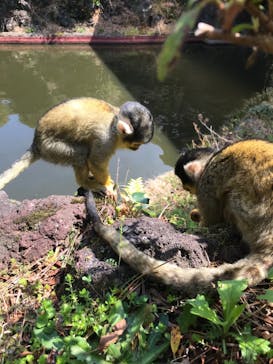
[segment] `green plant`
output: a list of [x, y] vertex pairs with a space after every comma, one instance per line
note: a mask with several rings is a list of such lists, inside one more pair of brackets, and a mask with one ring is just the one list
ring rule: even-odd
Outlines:
[[[247, 282], [244, 280], [233, 280], [231, 281], [226, 281], [218, 282], [218, 286], [217, 290], [220, 298], [221, 308], [220, 314], [217, 314], [216, 310], [210, 307], [209, 303], [204, 295], [199, 294], [196, 298], [188, 300], [183, 313], [180, 318], [180, 326], [182, 331], [186, 332], [190, 326], [196, 324], [196, 316], [204, 319], [209, 322], [209, 327], [205, 335], [212, 340], [221, 339], [224, 354], [227, 354], [226, 343], [227, 338], [234, 337], [238, 343], [241, 351], [242, 358], [248, 363], [254, 363], [259, 354], [266, 355], [272, 354], [272, 350], [270, 348], [270, 342], [264, 339], [253, 336], [249, 325], [243, 327], [243, 330], [236, 329], [230, 330], [242, 315], [246, 305], [238, 303], [243, 293], [247, 286]], [[200, 342], [205, 342], [201, 335], [195, 335], [194, 339]], [[265, 295], [260, 298], [271, 298], [271, 295]]]
[[128, 183], [123, 189], [123, 190], [126, 194], [125, 199], [126, 197], [130, 199], [134, 202], [141, 202], [146, 204], [150, 202], [149, 201], [147, 197], [145, 196], [144, 185], [142, 177], [140, 177], [136, 179], [131, 179]]
[[102, 2], [99, 0], [92, 0], [92, 7], [95, 8], [103, 8]]
[[[85, 288], [75, 288], [75, 281], [72, 275], [68, 274], [65, 278], [65, 288], [66, 294], [62, 296], [59, 306], [55, 307], [52, 300], [46, 299], [42, 301], [32, 333], [31, 348], [26, 356], [14, 361], [14, 363], [46, 363], [55, 352], [57, 364], [80, 363], [96, 363], [100, 364], [115, 363], [152, 363], [169, 347], [169, 337], [167, 333], [167, 323], [166, 316], [161, 314], [157, 320], [157, 309], [155, 305], [147, 303], [147, 296], [138, 296], [134, 292], [128, 295], [126, 299], [120, 300], [118, 290], [108, 293], [104, 299], [93, 299], [89, 291]], [[89, 283], [84, 278], [83, 282]]]
[[209, 303], [204, 295], [199, 295], [194, 299], [186, 301], [192, 306], [191, 313], [195, 315], [203, 318], [210, 321], [217, 329], [217, 334], [224, 336], [226, 336], [230, 328], [240, 316], [244, 309], [245, 309], [245, 305], [239, 305], [238, 302], [241, 296], [243, 291], [247, 288], [247, 282], [245, 281], [235, 280], [237, 281], [228, 281], [218, 282], [218, 288], [217, 290], [220, 297], [222, 308], [222, 318], [218, 316], [215, 310], [209, 307]]
[[26, 33], [31, 34], [35, 32], [35, 30], [33, 28], [29, 27], [28, 26], [25, 30]]
[[268, 357], [272, 357], [273, 352], [270, 348], [270, 342], [267, 340], [253, 336], [251, 333], [251, 329], [249, 325], [245, 327], [243, 331], [239, 333], [234, 333], [233, 335], [239, 344], [240, 349], [245, 362], [249, 364], [255, 363], [259, 355], [267, 355]]
[[[128, 210], [131, 210], [131, 213], [135, 215], [141, 212], [143, 212], [151, 216], [152, 212], [149, 208], [149, 199], [146, 195], [144, 187], [143, 179], [140, 177], [136, 179], [131, 179], [128, 183], [123, 189], [124, 190], [120, 193], [123, 199], [124, 200]], [[119, 209], [118, 206], [117, 209]]]

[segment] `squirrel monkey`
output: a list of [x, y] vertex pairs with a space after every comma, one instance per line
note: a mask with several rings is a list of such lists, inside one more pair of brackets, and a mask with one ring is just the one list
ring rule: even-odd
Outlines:
[[15, 178], [35, 161], [41, 159], [57, 164], [73, 166], [77, 183], [83, 188], [95, 191], [102, 191], [114, 197], [114, 184], [109, 173], [108, 167], [111, 156], [115, 153], [117, 148], [128, 148], [132, 150], [137, 150], [141, 144], [147, 143], [152, 139], [154, 126], [152, 116], [149, 110], [138, 102], [128, 101], [118, 108], [102, 100], [88, 97], [68, 100], [52, 108], [44, 114], [38, 122], [32, 144], [25, 154], [8, 169], [0, 175], [0, 189]]
[[191, 210], [191, 218], [195, 221], [200, 221], [201, 225], [208, 227], [220, 223], [224, 223], [231, 226], [249, 246], [250, 252], [248, 256], [230, 265], [225, 264], [216, 268], [216, 274], [226, 276], [230, 278], [246, 278], [251, 285], [256, 284], [266, 277], [268, 269], [273, 265], [273, 143], [256, 139], [237, 142], [215, 152], [209, 148], [199, 148], [191, 150], [181, 155], [175, 166], [175, 174], [180, 178], [185, 189], [197, 196], [198, 209]]
[[250, 285], [257, 284], [267, 276], [268, 270], [273, 264], [273, 143], [260, 140], [246, 140], [235, 143], [215, 152], [211, 149], [203, 148], [191, 150], [180, 156], [175, 167], [175, 173], [181, 180], [186, 189], [196, 194], [199, 210], [194, 209], [194, 218], [201, 221], [204, 226], [209, 226], [223, 222], [232, 226], [241, 234], [242, 238], [250, 246], [250, 252], [246, 257], [231, 264], [226, 263], [216, 267], [182, 268], [171, 263], [160, 261], [148, 256], [135, 248], [131, 243], [112, 227], [105, 226], [100, 221], [93, 204], [87, 202], [87, 210], [94, 224], [96, 232], [109, 243], [119, 256], [138, 272], [151, 276], [168, 285], [174, 286], [192, 294], [220, 279], [247, 279]]

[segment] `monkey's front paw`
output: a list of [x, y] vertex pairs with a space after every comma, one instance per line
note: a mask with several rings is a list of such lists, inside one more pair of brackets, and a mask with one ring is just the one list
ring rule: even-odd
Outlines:
[[104, 197], [106, 196], [108, 198], [114, 201], [117, 201], [118, 194], [114, 184], [110, 184], [112, 185], [105, 186], [101, 185], [96, 187], [97, 188], [92, 188], [92, 191]]

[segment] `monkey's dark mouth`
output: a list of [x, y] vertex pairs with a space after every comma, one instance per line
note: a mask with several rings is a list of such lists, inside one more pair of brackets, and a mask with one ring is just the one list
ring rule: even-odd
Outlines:
[[136, 147], [131, 146], [130, 148], [129, 146], [129, 149], [135, 151], [139, 149], [139, 146], [134, 146]]

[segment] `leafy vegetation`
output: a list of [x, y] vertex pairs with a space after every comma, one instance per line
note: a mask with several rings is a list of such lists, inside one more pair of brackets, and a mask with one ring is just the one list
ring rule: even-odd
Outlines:
[[[217, 314], [216, 310], [210, 307], [205, 295], [199, 295], [194, 299], [188, 300], [187, 302], [191, 307], [190, 314], [200, 317], [208, 321], [211, 326], [211, 330], [207, 333], [212, 341], [213, 340], [222, 339], [222, 349], [224, 354], [227, 354], [227, 341], [230, 336], [237, 340], [241, 353], [242, 359], [249, 363], [254, 363], [259, 355], [265, 355], [272, 358], [273, 353], [273, 349], [270, 348], [270, 341], [256, 337], [251, 334], [251, 330], [248, 324], [244, 327], [232, 331], [231, 328], [241, 316], [246, 306], [245, 304], [238, 304], [243, 292], [247, 287], [246, 281], [237, 281], [228, 281], [218, 282], [218, 288], [217, 290], [220, 298], [221, 310], [221, 317]], [[267, 294], [263, 295], [262, 298], [270, 298], [267, 290]]]
[[[225, 1], [211, 0], [203, 0], [199, 1], [188, 1], [185, 9], [177, 22], [173, 32], [167, 39], [161, 52], [158, 59], [158, 76], [162, 81], [166, 76], [168, 71], [174, 64], [181, 52], [181, 47], [188, 36], [190, 31], [193, 31], [196, 37], [200, 39], [209, 39], [215, 41], [219, 41], [244, 46], [251, 47], [253, 51], [248, 60], [248, 66], [254, 62], [258, 50], [273, 54], [273, 6], [271, 0], [264, 1], [248, 0], [229, 0]], [[218, 27], [198, 21], [199, 13], [208, 5], [214, 8], [215, 18], [214, 22]]]
[[[93, 299], [86, 288], [75, 291], [72, 286], [73, 280], [72, 275], [66, 275], [66, 295], [62, 296], [58, 313], [54, 307], [52, 301], [46, 299], [42, 302], [31, 338], [32, 343], [31, 347], [38, 355], [38, 362], [45, 362], [49, 354], [54, 350], [58, 352], [56, 363], [70, 363], [73, 359], [77, 362], [94, 363], [131, 363], [139, 361], [145, 363], [150, 363], [168, 347], [168, 340], [164, 340], [167, 329], [166, 321], [163, 316], [156, 320], [155, 316], [157, 312], [156, 306], [145, 302], [149, 299], [145, 296], [138, 297], [135, 293], [128, 295], [126, 300], [121, 300], [117, 293], [108, 293], [103, 301]], [[131, 345], [134, 345], [134, 351], [131, 350]]]
[[[207, 355], [213, 353], [221, 362], [238, 363], [236, 362], [255, 363], [257, 358], [272, 358], [273, 352], [269, 340], [252, 335], [252, 321], [249, 312], [250, 305], [239, 302], [245, 299], [245, 281], [226, 281], [218, 283], [218, 293], [221, 300], [208, 298], [200, 294], [196, 298], [182, 301], [177, 294], [168, 294], [168, 303], [161, 297], [157, 295], [157, 305], [152, 294], [140, 294], [135, 290], [115, 288], [101, 297], [93, 297], [90, 290], [93, 280], [88, 277], [77, 278], [68, 273], [64, 280], [65, 287], [64, 292], [59, 299], [53, 298], [42, 298], [37, 313], [26, 311], [21, 319], [16, 324], [9, 322], [3, 323], [1, 333], [2, 363], [14, 363], [18, 364], [33, 363], [46, 363], [50, 362], [58, 364], [79, 363], [96, 363], [100, 364], [115, 363], [171, 363], [172, 359], [184, 356], [187, 351], [192, 359], [204, 351]], [[266, 301], [272, 302], [272, 291], [268, 290], [260, 297], [263, 307]], [[23, 321], [23, 326], [17, 337], [15, 332]], [[22, 281], [17, 287], [27, 287]], [[16, 343], [15, 337], [21, 338]]]

